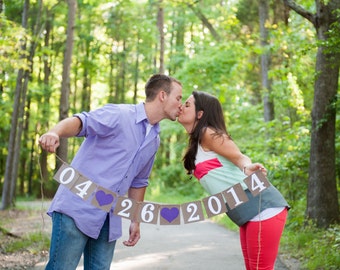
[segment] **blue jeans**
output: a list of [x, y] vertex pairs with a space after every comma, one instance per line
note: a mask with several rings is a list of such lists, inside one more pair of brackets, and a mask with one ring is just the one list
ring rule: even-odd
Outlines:
[[84, 270], [109, 270], [112, 260], [114, 252], [116, 241], [108, 242], [109, 230], [109, 219], [107, 218], [102, 228], [98, 239], [91, 238], [81, 232], [76, 226], [72, 218], [66, 215], [56, 212], [54, 212], [52, 216], [52, 223], [53, 221], [49, 261], [45, 269], [48, 270], [71, 270], [76, 269], [80, 260], [82, 254], [84, 253]]

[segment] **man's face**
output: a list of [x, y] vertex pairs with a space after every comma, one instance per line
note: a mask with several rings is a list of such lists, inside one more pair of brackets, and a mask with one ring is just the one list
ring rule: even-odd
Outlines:
[[179, 83], [173, 82], [172, 85], [172, 89], [169, 95], [165, 94], [164, 112], [165, 112], [167, 118], [173, 121], [177, 120], [175, 119], [179, 116], [181, 109], [182, 103], [182, 87]]

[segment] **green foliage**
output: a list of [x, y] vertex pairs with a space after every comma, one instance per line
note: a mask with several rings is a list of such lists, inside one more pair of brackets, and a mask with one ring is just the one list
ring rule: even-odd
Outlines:
[[22, 250], [28, 250], [32, 255], [37, 254], [41, 251], [44, 250], [48, 250], [49, 248], [50, 243], [49, 236], [46, 234], [39, 232], [35, 233], [31, 233], [22, 238], [16, 240], [8, 244], [5, 248], [4, 252], [11, 253]]
[[238, 1], [237, 8], [237, 18], [244, 24], [253, 25], [251, 26], [256, 26], [258, 22], [258, 2], [253, 0], [241, 0], [243, 1]]
[[281, 249], [283, 253], [287, 253], [300, 261], [301, 265], [301, 269], [315, 270], [320, 269], [335, 270], [339, 268], [340, 262], [339, 252], [340, 248], [340, 225], [331, 227], [327, 229], [317, 229], [312, 223], [305, 226], [292, 228], [288, 226], [285, 230], [281, 245]]
[[3, 84], [7, 82], [9, 78], [11, 82], [12, 77], [4, 78], [5, 70], [11, 76], [13, 76], [12, 72], [17, 69], [21, 68], [28, 69], [28, 64], [26, 60], [22, 58], [20, 53], [24, 54], [25, 52], [21, 50], [22, 43], [21, 42], [22, 39], [29, 38], [20, 26], [20, 25], [13, 22], [9, 20], [0, 13], [0, 26], [1, 30], [0, 43], [0, 83]]
[[194, 178], [190, 178], [187, 174], [182, 163], [182, 157], [187, 145], [187, 140], [188, 136], [185, 132], [184, 128], [178, 123], [169, 121], [163, 121], [161, 124], [161, 150], [157, 153], [154, 166], [150, 180], [150, 185], [155, 186], [163, 190], [167, 190], [167, 192], [173, 192], [184, 196], [195, 195], [200, 196], [204, 191]]
[[2, 4], [5, 4], [5, 16], [10, 20], [19, 24], [21, 23], [22, 9], [22, 4], [23, 4], [21, 0], [13, 0], [11, 1], [7, 1], [4, 3]]
[[221, 98], [228, 93], [228, 88], [232, 88], [239, 83], [238, 71], [240, 70], [240, 60], [244, 55], [245, 52], [239, 42], [230, 42], [226, 43], [221, 43], [215, 46], [212, 46], [203, 50], [193, 58], [186, 62], [181, 69], [181, 70], [176, 73], [177, 77], [182, 81], [185, 86], [184, 89], [187, 91], [183, 94], [189, 94], [194, 90], [205, 91], [220, 96]]
[[199, 195], [194, 193], [196, 192], [190, 193], [192, 194], [188, 193], [185, 195], [179, 193], [177, 189], [166, 188], [159, 186], [159, 182], [155, 182], [151, 181], [149, 186], [146, 192], [145, 199], [145, 201], [149, 201], [154, 202], [168, 204], [180, 204], [196, 200], [203, 198], [203, 195], [202, 197], [198, 196]]
[[[315, 31], [309, 21], [291, 11], [289, 15], [291, 19], [288, 26], [281, 22], [266, 24], [269, 31], [269, 44], [267, 49], [271, 56], [269, 76], [272, 83], [272, 97], [275, 107], [275, 120], [264, 124], [260, 70], [260, 54], [264, 51], [259, 45], [257, 1], [208, 1], [191, 2], [209, 21], [221, 38], [217, 43], [203, 22], [184, 1], [169, 1], [165, 6], [165, 59], [166, 72], [182, 81], [184, 100], [196, 89], [208, 92], [217, 96], [223, 107], [228, 130], [241, 150], [255, 161], [262, 162], [268, 168], [270, 181], [284, 194], [291, 206], [287, 228], [287, 237], [292, 232], [290, 242], [294, 243], [293, 232], [304, 229], [310, 146], [310, 114], [313, 102], [315, 55], [317, 47]], [[108, 101], [137, 102], [144, 100], [144, 83], [152, 73], [158, 72], [159, 56], [159, 35], [157, 27], [157, 1], [121, 1], [115, 2], [88, 0], [78, 2], [77, 23], [75, 29], [75, 43], [70, 82], [70, 115], [86, 108], [89, 103], [92, 110]], [[38, 136], [58, 121], [61, 80], [68, 8], [65, 1], [43, 1], [41, 29], [30, 77], [28, 95], [30, 102], [25, 118], [29, 116], [27, 128], [21, 149], [22, 160], [31, 160], [21, 169], [20, 177], [24, 183], [22, 192], [18, 187], [17, 194], [27, 193], [28, 173], [32, 167], [33, 194], [40, 196], [41, 180], [39, 159], [41, 152], [37, 145]], [[163, 121], [161, 125], [161, 148], [157, 154], [148, 192], [155, 193], [168, 203], [201, 199], [206, 195], [195, 178], [190, 179], [183, 168], [182, 157], [187, 145], [188, 137], [181, 125], [175, 122]], [[6, 161], [8, 137], [18, 68], [28, 69], [28, 62], [20, 57], [20, 39], [25, 38], [30, 42], [30, 36], [20, 27], [23, 1], [6, 1], [5, 14], [0, 15], [1, 36], [0, 41], [0, 132], [1, 164], [0, 175], [4, 175]], [[340, 114], [338, 102], [333, 102], [337, 110], [336, 127], [336, 167], [339, 190], [340, 162]], [[334, 23], [329, 32], [329, 38], [324, 45], [331, 52], [337, 52], [339, 43], [339, 23]], [[50, 179], [42, 184], [47, 196], [53, 196], [58, 183]], [[37, 2], [33, 0], [29, 17], [29, 29], [33, 29], [35, 21], [34, 11], [38, 13]], [[69, 140], [69, 162], [78, 148], [81, 140]], [[54, 172], [55, 156], [50, 155], [46, 164], [51, 176]], [[299, 245], [304, 250], [303, 242], [313, 238], [312, 233], [304, 236], [302, 231]], [[305, 7], [315, 13], [315, 1], [304, 1]], [[51, 24], [49, 42], [45, 44], [47, 22]], [[228, 218], [222, 215], [216, 219], [230, 227]], [[52, 71], [49, 78], [44, 77], [46, 70]], [[331, 240], [317, 242], [321, 247]], [[3, 180], [0, 176], [0, 191]], [[135, 86], [137, 95], [134, 101]]]
[[[279, 122], [274, 124], [272, 128], [263, 126], [262, 107], [259, 78], [258, 45], [258, 36], [255, 32], [245, 31], [244, 26], [250, 15], [255, 16], [257, 11], [252, 10], [247, 16], [236, 17], [236, 9], [229, 3], [227, 9], [225, 3], [216, 4], [212, 1], [195, 2], [195, 8], [200, 9], [222, 38], [221, 42], [216, 42], [202, 25], [200, 18], [183, 2], [170, 2], [165, 9], [166, 46], [165, 59], [166, 66], [175, 71], [172, 75], [182, 80], [184, 88], [184, 100], [195, 89], [206, 91], [218, 96], [224, 109], [229, 131], [241, 148], [255, 160], [263, 161], [272, 169], [290, 172], [299, 167], [291, 164], [297, 152], [306, 154], [308, 150], [296, 152], [297, 146], [289, 150], [290, 164], [276, 166], [285, 156], [277, 151], [287, 151], [288, 147], [283, 139], [278, 150], [282, 130], [274, 131]], [[87, 102], [91, 103], [91, 109], [103, 105], [108, 100], [113, 101], [112, 96], [117, 95], [117, 100], [132, 102], [134, 82], [138, 88], [137, 95], [137, 102], [143, 100], [143, 84], [151, 73], [157, 72], [158, 50], [158, 35], [156, 19], [157, 4], [146, 2], [123, 1], [118, 3], [109, 3], [101, 1], [87, 1], [79, 3], [75, 39], [74, 55], [70, 81], [70, 114], [86, 109]], [[271, 27], [271, 51], [275, 60], [271, 73], [274, 88], [273, 93], [277, 118], [280, 122], [286, 115], [290, 120], [292, 126], [296, 121], [296, 126], [288, 136], [293, 137], [299, 123], [305, 122], [306, 115], [310, 110], [313, 75], [310, 71], [313, 66], [313, 50], [305, 47], [314, 38], [308, 25], [299, 20], [291, 29], [280, 26]], [[46, 33], [42, 31], [37, 47], [28, 93], [31, 101], [29, 127], [25, 136], [37, 140], [38, 136], [58, 121], [58, 107], [60, 96], [60, 85], [67, 16], [67, 6], [64, 2], [48, 1], [43, 6], [42, 27], [48, 22], [51, 26], [50, 46], [44, 43], [43, 38]], [[188, 190], [187, 176], [182, 167], [181, 161], [187, 142], [187, 136], [180, 125], [175, 124], [169, 128], [162, 126], [162, 144], [156, 160], [153, 178], [164, 182], [164, 186]], [[17, 0], [6, 4], [6, 16], [12, 20], [3, 28], [6, 39], [0, 39], [3, 43], [11, 41], [7, 51], [12, 53], [8, 59], [19, 59], [18, 50], [19, 38], [24, 32], [12, 21], [19, 22], [23, 3]], [[3, 78], [4, 91], [0, 100], [2, 108], [0, 117], [2, 134], [8, 134], [16, 74], [13, 67], [0, 74]], [[40, 181], [39, 164], [35, 163], [33, 175], [35, 189], [40, 190]], [[46, 62], [52, 71], [47, 86], [43, 82]], [[80, 143], [70, 141], [70, 161]], [[23, 147], [23, 158], [29, 154], [32, 144], [28, 141]], [[43, 185], [52, 192], [56, 187], [53, 180]], [[6, 154], [6, 140], [4, 135], [1, 139], [2, 153]], [[273, 178], [291, 177], [289, 173], [280, 173]], [[48, 161], [48, 168], [53, 174], [54, 162]], [[91, 91], [91, 97], [88, 101], [83, 100], [87, 91]], [[39, 156], [39, 151], [35, 147], [34, 160]], [[31, 6], [32, 10], [38, 11], [35, 1]], [[302, 179], [300, 172], [292, 177]], [[305, 140], [298, 143], [305, 149]], [[34, 17], [28, 21], [33, 28]], [[272, 144], [278, 148], [272, 150]], [[258, 134], [255, 141], [253, 134]], [[27, 167], [21, 177], [28, 171]], [[118, 90], [125, 93], [119, 95]], [[86, 81], [89, 88], [85, 88]], [[288, 126], [284, 132], [288, 133]], [[249, 9], [249, 5], [243, 4]]]
[[332, 15], [335, 17], [335, 21], [331, 26], [327, 34], [328, 36], [326, 40], [321, 40], [319, 44], [325, 48], [325, 52], [331, 54], [339, 54], [340, 52], [340, 9], [336, 10], [334, 10]]
[[183, 165], [179, 163], [179, 164], [161, 168], [156, 170], [157, 178], [152, 180], [157, 181], [161, 190], [170, 190], [176, 193], [180, 194], [184, 196], [194, 195], [198, 197], [205, 193], [204, 191], [195, 178], [189, 176], [185, 173], [183, 169]]
[[[336, 153], [340, 153], [340, 111], [339, 106], [340, 108], [339, 104], [337, 107], [336, 114], [336, 132], [335, 136], [336, 138], [335, 143], [335, 147]], [[336, 155], [336, 161], [337, 167], [336, 165], [337, 175], [338, 191], [340, 195], [340, 192], [340, 155]], [[338, 102], [340, 99], [340, 88], [339, 90], [338, 97]], [[339, 200], [340, 198], [340, 196], [339, 195]]]

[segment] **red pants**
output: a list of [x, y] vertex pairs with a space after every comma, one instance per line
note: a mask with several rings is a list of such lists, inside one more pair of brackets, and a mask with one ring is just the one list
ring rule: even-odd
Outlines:
[[246, 267], [247, 270], [273, 270], [278, 252], [279, 248], [280, 239], [284, 228], [287, 216], [287, 208], [275, 216], [269, 219], [263, 221], [255, 222], [248, 222], [240, 228], [240, 238], [242, 250]]

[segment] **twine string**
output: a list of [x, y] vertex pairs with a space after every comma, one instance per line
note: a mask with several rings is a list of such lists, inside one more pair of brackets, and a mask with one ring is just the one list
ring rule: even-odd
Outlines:
[[41, 151], [43, 150], [40, 150], [40, 154], [38, 156], [38, 161], [40, 176], [41, 180], [40, 183], [41, 201], [41, 206], [40, 213], [42, 220], [42, 226], [41, 230], [44, 231], [46, 223], [45, 224], [45, 219], [43, 213], [45, 209], [44, 208], [44, 197], [45, 199], [44, 192], [44, 188], [43, 190], [44, 184], [44, 179], [42, 171], [42, 168], [40, 160], [41, 156]]
[[262, 199], [261, 195], [262, 197], [261, 191], [259, 195], [260, 196], [259, 201], [258, 213], [259, 217], [259, 224], [258, 241], [258, 249], [257, 260], [257, 264], [256, 269], [258, 270], [259, 268], [260, 259], [261, 249], [261, 232], [262, 228], [261, 211], [261, 203]]

